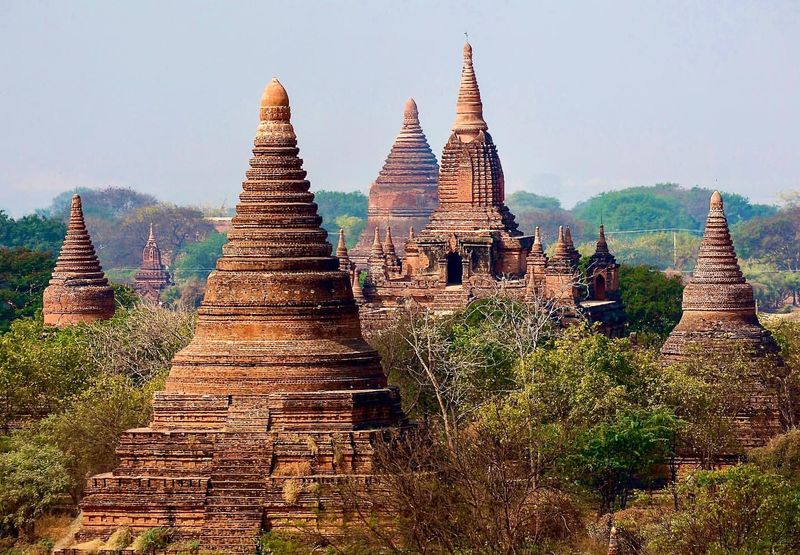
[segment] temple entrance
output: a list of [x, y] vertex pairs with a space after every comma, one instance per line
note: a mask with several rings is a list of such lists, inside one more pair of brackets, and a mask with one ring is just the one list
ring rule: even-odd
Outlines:
[[594, 289], [594, 294], [595, 300], [606, 300], [606, 285], [604, 277], [600, 275], [595, 278]]
[[447, 285], [458, 285], [462, 284], [463, 271], [462, 258], [458, 253], [453, 252], [447, 255]]

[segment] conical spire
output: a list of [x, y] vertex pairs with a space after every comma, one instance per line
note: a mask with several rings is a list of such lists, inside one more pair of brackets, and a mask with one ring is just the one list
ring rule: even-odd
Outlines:
[[594, 267], [600, 267], [604, 268], [616, 264], [615, 258], [611, 253], [607, 243], [603, 223], [600, 226], [598, 239], [596, 245], [596, 249], [594, 253], [590, 258], [590, 265]]
[[197, 331], [191, 344], [176, 356], [166, 390], [196, 393], [257, 394], [281, 391], [308, 391], [381, 387], [386, 384], [375, 352], [363, 341], [348, 273], [341, 272], [324, 229], [299, 155], [287, 92], [277, 79], [272, 79], [262, 94], [253, 152], [223, 254], [209, 278], [204, 299], [198, 313]]
[[360, 283], [360, 272], [356, 269], [352, 275], [352, 289], [354, 297], [357, 303], [361, 303], [365, 302], [365, 297], [363, 293], [363, 289]]
[[602, 223], [600, 226], [598, 240], [596, 246], [596, 252], [601, 252], [608, 253], [609, 251], [605, 235], [604, 226]]
[[415, 231], [413, 226], [410, 226], [409, 228], [408, 239], [410, 241], [414, 240], [415, 236]]
[[391, 226], [387, 226], [387, 230], [385, 240], [383, 246], [384, 255], [388, 257], [396, 258], [396, 252], [395, 247], [393, 241], [391, 230]]
[[153, 224], [152, 221], [149, 225], [149, 231], [148, 238], [147, 242], [155, 244], [155, 241], [153, 228]]
[[544, 254], [543, 244], [541, 238], [540, 227], [536, 225], [534, 233], [534, 239], [531, 250], [531, 253], [537, 254]]
[[67, 232], [48, 286], [44, 292], [43, 309], [45, 324], [60, 326], [70, 325], [78, 322], [110, 318], [114, 312], [114, 295], [103, 272], [85, 224], [80, 196], [76, 194], [72, 198]]
[[346, 245], [344, 233], [344, 229], [340, 228], [339, 233], [338, 242], [336, 252], [336, 256], [339, 260], [339, 264], [340, 270], [349, 272], [350, 270], [351, 263], [349, 259], [348, 251]]
[[374, 257], [383, 259], [385, 253], [381, 242], [379, 228], [376, 226], [374, 230], [374, 235], [371, 252], [370, 254], [370, 258]]
[[463, 52], [464, 58], [461, 79], [456, 108], [456, 117], [453, 126], [453, 131], [458, 134], [462, 142], [468, 142], [475, 138], [479, 132], [488, 130], [488, 126], [483, 118], [481, 97], [473, 66], [471, 45], [467, 42], [464, 47]]
[[739, 267], [737, 258], [730, 234], [724, 209], [722, 197], [716, 190], [712, 195], [710, 201], [710, 209], [698, 255], [698, 259], [691, 281], [695, 283], [714, 284], [742, 284], [746, 282]]

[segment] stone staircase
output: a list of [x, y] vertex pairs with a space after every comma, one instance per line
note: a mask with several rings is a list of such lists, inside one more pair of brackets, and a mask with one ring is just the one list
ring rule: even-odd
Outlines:
[[205, 524], [202, 539], [203, 548], [226, 553], [254, 553], [257, 536], [262, 529], [265, 489], [265, 476], [268, 476], [272, 458], [272, 445], [266, 432], [269, 412], [266, 406], [245, 402], [232, 404], [229, 409], [226, 429], [217, 440], [214, 456], [209, 490], [206, 502]]

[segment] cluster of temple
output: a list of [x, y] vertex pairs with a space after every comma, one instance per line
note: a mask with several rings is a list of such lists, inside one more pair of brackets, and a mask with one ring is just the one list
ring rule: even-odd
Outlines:
[[[565, 319], [586, 317], [611, 336], [623, 333], [618, 267], [601, 226], [594, 254], [582, 268], [569, 228], [561, 228], [548, 257], [539, 230], [524, 236], [504, 202], [503, 174], [496, 147], [483, 118], [481, 100], [473, 68], [471, 46], [466, 46], [454, 126], [438, 166], [421, 130], [415, 102], [407, 102], [402, 131], [371, 191], [369, 224], [351, 257], [340, 232], [335, 252], [328, 241], [299, 154], [287, 92], [274, 78], [263, 92], [252, 153], [223, 254], [209, 278], [192, 342], [175, 356], [164, 391], [156, 393], [150, 426], [125, 431], [119, 444], [117, 469], [88, 479], [78, 542], [107, 538], [122, 526], [137, 532], [156, 527], [171, 527], [181, 537], [201, 540], [203, 550], [249, 553], [261, 529], [296, 529], [298, 523], [321, 529], [334, 528], [349, 517], [340, 485], [364, 494], [378, 485], [374, 473], [376, 439], [408, 428], [397, 389], [388, 386], [377, 354], [364, 339], [361, 320], [378, 325], [410, 302], [442, 313], [462, 307], [475, 299], [498, 292], [529, 302], [548, 301], [565, 308]], [[752, 290], [739, 269], [719, 193], [714, 194], [695, 272], [684, 293], [683, 318], [662, 347], [665, 365], [705, 352], [725, 353], [743, 344], [757, 364], [778, 364], [776, 343], [757, 320]], [[114, 295], [100, 267], [84, 221], [79, 197], [75, 195], [66, 238], [44, 300], [45, 324], [61, 326], [108, 318], [114, 313]], [[757, 383], [755, 369], [752, 381], [742, 386], [753, 392], [753, 402], [732, 417], [740, 424], [746, 446], [760, 446], [781, 429], [776, 404]], [[142, 296], [153, 301], [170, 282], [151, 228], [135, 286]], [[90, 552], [81, 542], [62, 553]], [[367, 271], [362, 289], [360, 264]]]

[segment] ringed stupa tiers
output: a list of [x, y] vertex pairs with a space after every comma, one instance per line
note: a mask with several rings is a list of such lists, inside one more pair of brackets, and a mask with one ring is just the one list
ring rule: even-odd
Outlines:
[[405, 251], [406, 238], [411, 228], [422, 229], [427, 223], [437, 204], [437, 176], [439, 170], [437, 160], [430, 147], [421, 126], [416, 102], [411, 98], [405, 104], [402, 127], [378, 176], [369, 188], [367, 223], [355, 246], [349, 254], [356, 264], [365, 265], [369, 255], [375, 229], [390, 227], [397, 232], [396, 249], [401, 257]]
[[252, 156], [222, 256], [209, 278], [192, 343], [176, 355], [164, 391], [156, 394], [150, 427], [125, 431], [118, 449], [121, 464], [112, 472], [90, 478], [83, 504], [81, 540], [107, 537], [122, 525], [136, 532], [155, 527], [174, 527], [180, 537], [200, 539], [204, 551], [251, 553], [260, 530], [290, 528], [300, 524], [333, 526], [344, 517], [344, 505], [336, 486], [346, 479], [349, 487], [372, 487], [373, 444], [377, 436], [406, 425], [397, 390], [387, 386], [377, 353], [362, 338], [357, 307], [351, 287], [351, 274], [341, 269], [321, 222], [299, 154], [286, 90], [273, 78], [263, 93]]
[[134, 290], [145, 300], [154, 303], [158, 303], [162, 291], [172, 283], [170, 274], [166, 270], [162, 262], [161, 253], [154, 236], [153, 227], [151, 222], [149, 229], [149, 233], [147, 241], [143, 250], [143, 261], [140, 269], [136, 274], [134, 280]]
[[80, 196], [76, 194], [72, 196], [70, 216], [64, 241], [48, 286], [43, 293], [43, 310], [44, 324], [61, 327], [92, 321], [109, 319], [114, 315], [115, 307], [114, 294], [103, 272], [85, 224]]
[[[694, 272], [683, 293], [682, 317], [663, 345], [661, 352], [664, 363], [682, 362], [699, 355], [725, 357], [740, 348], [753, 357], [753, 364], [782, 364], [778, 355], [779, 347], [769, 332], [760, 324], [756, 312], [752, 286], [747, 282], [740, 269], [728, 226], [721, 194], [715, 191], [710, 200], [710, 208]], [[745, 448], [764, 445], [771, 436], [781, 432], [777, 400], [768, 397], [757, 381], [758, 371], [754, 370], [752, 383], [742, 385], [752, 393], [752, 403], [743, 414], [730, 415], [738, 421], [741, 432], [739, 439]]]

